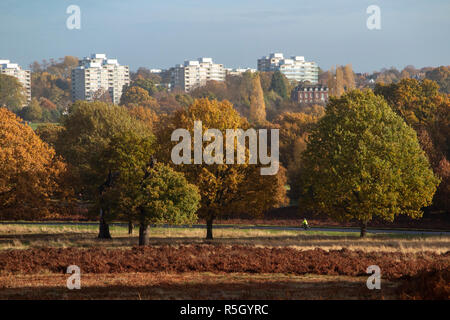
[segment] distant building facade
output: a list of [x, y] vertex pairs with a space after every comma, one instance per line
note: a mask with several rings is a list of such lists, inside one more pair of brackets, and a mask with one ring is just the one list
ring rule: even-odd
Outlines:
[[328, 100], [329, 91], [328, 93], [328, 87], [323, 85], [317, 84], [299, 84], [292, 92], [292, 100], [300, 104], [326, 104]]
[[227, 68], [226, 70], [226, 74], [228, 75], [237, 76], [241, 75], [246, 72], [249, 72], [254, 73], [258, 71], [256, 69], [248, 68]]
[[108, 59], [105, 54], [93, 54], [89, 57], [86, 57], [79, 62], [79, 66], [72, 70], [72, 101], [81, 100], [91, 101], [102, 92], [108, 92], [112, 102], [115, 104], [119, 104], [122, 94], [124, 86], [130, 84], [129, 67], [120, 65], [116, 59]]
[[170, 69], [171, 82], [171, 89], [181, 89], [188, 92], [197, 87], [204, 86], [207, 82], [212, 80], [217, 81], [225, 81], [226, 71], [223, 65], [214, 63], [213, 62], [212, 58], [200, 58], [196, 60], [185, 61], [184, 64], [180, 64]]
[[308, 81], [313, 84], [318, 83], [318, 79], [319, 69], [318, 65], [314, 62], [305, 61], [305, 58], [302, 56], [294, 56], [290, 58], [284, 58], [283, 53], [271, 53], [270, 55], [258, 59], [257, 63], [258, 67], [258, 71], [279, 71], [285, 75], [290, 81], [296, 81], [300, 82], [304, 81]]
[[17, 78], [22, 85], [24, 90], [24, 93], [27, 99], [27, 103], [31, 101], [31, 72], [28, 70], [23, 70], [19, 65], [15, 63], [11, 63], [10, 60], [0, 60], [0, 73], [11, 76]]

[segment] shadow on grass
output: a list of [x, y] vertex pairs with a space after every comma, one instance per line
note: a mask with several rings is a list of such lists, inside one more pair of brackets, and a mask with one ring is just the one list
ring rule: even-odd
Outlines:
[[165, 299], [174, 300], [178, 299], [189, 300], [232, 299], [257, 300], [270, 300], [329, 299], [335, 300], [344, 299], [396, 299], [396, 285], [387, 285], [381, 290], [368, 290], [364, 281], [359, 282], [349, 281], [310, 281], [306, 280], [294, 282], [283, 281], [283, 282], [274, 281], [254, 282], [250, 279], [244, 283], [229, 283], [225, 282], [215, 283], [169, 283], [121, 285], [97, 286], [83, 286], [78, 290], [70, 290], [62, 286], [43, 286], [15, 288], [1, 288], [0, 299], [37, 299], [41, 300], [52, 299], [67, 299], [71, 300], [86, 299]]

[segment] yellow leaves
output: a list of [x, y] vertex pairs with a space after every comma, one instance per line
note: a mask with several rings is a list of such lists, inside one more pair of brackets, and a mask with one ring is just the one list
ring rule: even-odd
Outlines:
[[[190, 182], [195, 184], [199, 189], [202, 199], [199, 214], [204, 218], [215, 218], [224, 214], [246, 213], [259, 214], [264, 210], [276, 206], [285, 201], [286, 192], [283, 183], [284, 171], [280, 170], [279, 175], [273, 176], [261, 177], [259, 165], [217, 164], [212, 165], [202, 164], [188, 164], [173, 167], [177, 170], [183, 171]], [[171, 149], [177, 142], [171, 142], [170, 136], [175, 129], [181, 128], [189, 130], [193, 137], [194, 121], [202, 121], [203, 131], [212, 128], [220, 130], [224, 136], [227, 129], [240, 129], [247, 130], [249, 126], [247, 120], [239, 115], [230, 102], [205, 99], [198, 99], [186, 110], [181, 110], [174, 114], [161, 128], [157, 135], [160, 143], [159, 157], [169, 162]]]
[[65, 166], [59, 159], [55, 158], [55, 151], [36, 136], [32, 129], [27, 125], [21, 124], [19, 119], [15, 115], [4, 108], [0, 108], [0, 208], [1, 216], [12, 218], [32, 218], [33, 213], [39, 213], [49, 199], [49, 196], [58, 190], [58, 180], [61, 173], [65, 171]]
[[259, 75], [256, 75], [252, 80], [252, 94], [250, 98], [250, 111], [249, 118], [252, 123], [263, 124], [266, 120], [266, 108], [264, 98], [264, 94], [262, 89]]

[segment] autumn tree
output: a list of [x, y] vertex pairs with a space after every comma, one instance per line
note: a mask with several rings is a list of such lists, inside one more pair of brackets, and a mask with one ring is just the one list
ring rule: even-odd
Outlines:
[[344, 72], [342, 68], [343, 67], [338, 66], [336, 69], [336, 73], [335, 77], [336, 81], [335, 80], [336, 85], [334, 89], [334, 95], [338, 97], [339, 97], [344, 93], [345, 89], [345, 85]]
[[21, 117], [25, 120], [30, 121], [39, 121], [42, 119], [43, 115], [43, 111], [38, 100], [35, 98], [33, 98], [28, 106], [24, 107], [19, 113], [20, 117]]
[[[268, 93], [271, 89], [272, 80], [274, 72], [267, 72], [259, 71], [258, 73], [260, 77], [261, 86], [263, 90], [264, 93]], [[251, 73], [248, 71], [247, 71], [247, 72]]]
[[283, 74], [279, 71], [275, 71], [273, 74], [271, 82], [270, 89], [277, 93], [278, 95], [284, 99], [285, 99], [289, 98], [288, 85], [288, 81]]
[[266, 114], [264, 96], [263, 91], [261, 87], [260, 78], [257, 74], [252, 81], [253, 88], [251, 97], [250, 102], [250, 115], [249, 119], [251, 123], [262, 124], [266, 121]]
[[26, 103], [26, 98], [23, 86], [21, 84], [17, 78], [15, 77], [3, 74], [0, 74], [0, 107], [8, 108], [10, 111], [16, 112], [22, 108]]
[[[306, 142], [310, 132], [323, 114], [323, 113], [311, 107], [311, 110], [307, 110], [310, 114], [302, 112], [297, 113], [289, 112], [284, 113], [276, 118], [273, 122], [275, 128], [279, 128], [280, 132], [280, 161], [287, 170], [287, 181], [290, 188], [289, 191], [289, 198], [297, 200], [298, 198], [300, 186], [298, 177], [301, 158], [301, 154], [306, 148]], [[325, 109], [320, 106], [315, 106], [318, 108]]]
[[330, 95], [338, 97], [342, 95], [346, 90], [350, 90], [356, 86], [354, 75], [352, 68], [353, 67], [349, 64], [345, 66], [336, 66], [336, 68], [332, 67], [327, 73], [327, 85], [329, 89]]
[[212, 80], [207, 82], [204, 86], [200, 86], [190, 91], [190, 95], [194, 98], [207, 98], [211, 100], [215, 99], [220, 101], [221, 100], [229, 99], [229, 91], [225, 82], [221, 81], [216, 81]]
[[387, 104], [383, 98], [375, 95], [369, 90], [361, 92], [355, 89], [339, 98], [332, 98], [327, 106], [326, 114], [320, 121], [309, 137], [306, 150], [302, 153], [302, 194], [300, 198], [300, 207], [321, 212], [339, 220], [358, 219], [361, 224], [361, 236], [365, 236], [367, 223], [375, 216], [391, 222], [397, 216], [403, 214], [417, 219], [422, 216], [421, 208], [430, 205], [439, 180], [434, 174], [426, 157], [418, 142], [416, 134]]
[[445, 93], [450, 94], [450, 66], [440, 66], [440, 67], [432, 69], [432, 70], [426, 72], [425, 76], [426, 78], [434, 81], [439, 85], [441, 93]]
[[77, 57], [73, 56], [65, 56], [64, 58], [54, 59], [50, 59], [48, 67], [46, 68], [49, 73], [54, 75], [60, 78], [61, 79], [67, 79], [71, 77], [71, 73], [72, 69], [78, 66], [79, 59]]
[[[223, 141], [226, 141], [226, 129], [246, 129], [250, 128], [247, 120], [239, 115], [228, 101], [222, 101], [203, 99], [198, 99], [187, 109], [178, 111], [169, 119], [167, 123], [161, 126], [162, 130], [158, 134], [159, 158], [172, 164], [175, 169], [184, 173], [189, 182], [194, 184], [199, 188], [201, 196], [201, 206], [198, 212], [199, 217], [207, 221], [207, 239], [213, 239], [212, 227], [215, 219], [235, 213], [245, 213], [256, 216], [269, 209], [286, 203], [286, 192], [283, 181], [285, 181], [284, 170], [279, 170], [278, 175], [268, 176], [260, 176], [260, 165], [250, 165], [247, 158], [244, 164], [226, 164], [225, 160], [221, 163], [207, 164], [203, 162], [199, 164], [190, 163], [174, 165], [171, 160], [171, 151], [177, 142], [171, 142], [171, 136], [175, 129], [182, 128], [188, 130], [193, 137], [194, 121], [202, 121], [202, 133], [211, 128], [219, 130], [223, 136]], [[204, 153], [209, 143], [204, 141], [202, 149]], [[220, 157], [220, 151], [212, 152]]]
[[58, 122], [61, 116], [62, 109], [58, 108], [55, 104], [48, 99], [44, 97], [39, 98], [39, 104], [42, 110], [42, 117], [41, 121], [46, 122]]
[[[163, 74], [164, 73], [155, 73], [151, 72], [148, 68], [143, 67], [139, 67], [136, 72], [130, 72], [130, 76], [133, 83], [135, 83], [139, 80], [150, 80], [154, 85], [162, 83], [164, 79]], [[151, 95], [153, 94], [149, 92], [150, 96]], [[145, 89], [147, 88], [142, 87]]]
[[347, 91], [355, 88], [356, 84], [355, 83], [355, 79], [353, 71], [352, 66], [351, 64], [348, 64], [343, 67], [343, 71], [344, 85]]
[[120, 104], [122, 105], [126, 105], [133, 104], [148, 107], [155, 107], [157, 104], [156, 100], [150, 96], [146, 89], [136, 86], [130, 86], [122, 95]]
[[435, 173], [439, 175], [442, 181], [435, 196], [434, 203], [437, 209], [448, 211], [449, 213], [450, 209], [447, 205], [448, 190], [450, 186], [450, 176], [446, 174], [447, 170], [442, 170], [442, 166], [450, 159], [450, 99], [448, 95], [439, 92], [439, 86], [433, 81], [426, 79], [422, 81], [414, 79], [404, 79], [399, 82], [387, 85], [377, 84], [375, 88], [375, 93], [383, 96], [395, 112], [401, 116], [407, 123], [415, 129], [418, 135], [420, 144], [426, 153]]
[[[126, 108], [108, 104], [101, 102], [94, 102], [78, 101], [73, 104], [69, 110], [69, 114], [64, 118], [62, 123], [64, 128], [58, 136], [56, 147], [58, 153], [61, 154], [70, 166], [70, 170], [74, 177], [73, 182], [76, 192], [81, 195], [81, 199], [89, 203], [94, 203], [100, 196], [100, 190], [108, 180], [110, 173], [103, 160], [102, 156], [109, 145], [112, 137], [120, 133], [127, 132], [134, 132], [139, 135], [144, 135], [148, 134], [150, 130], [146, 125], [132, 117], [128, 112]], [[106, 212], [102, 209], [103, 214], [100, 220], [100, 227], [99, 238], [110, 238], [108, 223], [109, 219]]]
[[47, 124], [42, 124], [38, 126], [35, 132], [40, 138], [41, 139], [50, 146], [55, 149], [60, 149], [55, 147], [58, 141], [58, 137], [64, 129], [64, 127], [60, 125], [51, 123], [45, 123]]
[[31, 78], [31, 86], [32, 96], [38, 99], [43, 97], [49, 100], [57, 106], [59, 110], [65, 109], [71, 102], [71, 70], [78, 65], [78, 58], [71, 56], [67, 56], [59, 59], [50, 59], [50, 61], [45, 60], [40, 63], [35, 61], [30, 67], [32, 71]]
[[11, 112], [4, 108], [0, 108], [0, 219], [17, 220], [22, 219], [31, 220], [49, 213], [53, 206], [53, 201], [60, 192], [60, 179], [66, 169], [64, 163], [55, 155], [55, 151], [40, 139], [28, 125], [22, 124], [20, 119]]
[[319, 117], [301, 112], [293, 113], [295, 112], [286, 112], [277, 117], [273, 122], [275, 128], [279, 128], [280, 132], [280, 162], [286, 167], [292, 162], [297, 155], [294, 154], [294, 149], [297, 141], [304, 140], [315, 124], [318, 120]]
[[158, 116], [152, 109], [141, 106], [135, 105], [136, 104], [132, 104], [127, 106], [127, 109], [130, 115], [136, 119], [142, 122], [149, 127], [150, 130], [153, 130], [159, 120]]
[[157, 92], [164, 91], [165, 89], [163, 86], [159, 85], [158, 86], [159, 82], [157, 82], [148, 78], [139, 78], [132, 82], [131, 86], [139, 87], [147, 91], [150, 96], [152, 96]]
[[161, 163], [157, 163], [152, 156], [154, 150], [151, 136], [139, 136], [132, 133], [123, 133], [114, 137], [105, 153], [106, 164], [110, 171], [115, 173], [116, 177], [112, 186], [106, 189], [100, 200], [99, 207], [105, 208], [110, 215], [132, 222], [139, 222], [139, 245], [148, 245], [149, 225], [168, 224], [174, 225], [185, 224], [193, 224], [197, 219], [196, 212], [199, 205], [200, 197], [197, 188], [193, 185], [189, 184], [182, 173], [176, 172], [169, 167]]
[[174, 113], [176, 110], [184, 108], [188, 106], [194, 100], [189, 95], [182, 92], [166, 92], [162, 91], [154, 94], [153, 98], [157, 100], [157, 105], [154, 110], [157, 115], [166, 115]]
[[335, 95], [335, 89], [336, 85], [335, 72], [334, 66], [333, 65], [327, 73], [327, 79], [326, 83], [328, 87], [330, 96]]

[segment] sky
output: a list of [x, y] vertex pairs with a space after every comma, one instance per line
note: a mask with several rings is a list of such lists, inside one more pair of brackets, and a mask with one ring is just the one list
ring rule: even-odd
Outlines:
[[[8, 59], [25, 67], [34, 61], [71, 55], [82, 57], [95, 53], [106, 53], [109, 58], [117, 58], [120, 64], [129, 65], [132, 71], [140, 67], [164, 69], [200, 57], [212, 57], [214, 61], [231, 68], [244, 67], [256, 68], [257, 59], [272, 52], [283, 52], [285, 56], [302, 55], [308, 61], [315, 61], [322, 69], [327, 70], [333, 65], [343, 65], [351, 63], [355, 72], [370, 72], [393, 66], [400, 69], [410, 64], [416, 67], [450, 65], [450, 1], [446, 0], [228, 0], [95, 0], [0, 0], [0, 59]], [[369, 30], [365, 24], [370, 15], [365, 11], [370, 4], [380, 6], [381, 30]], [[65, 12], [70, 5], [78, 5], [81, 11], [81, 29], [69, 30], [65, 24], [70, 15]]]

